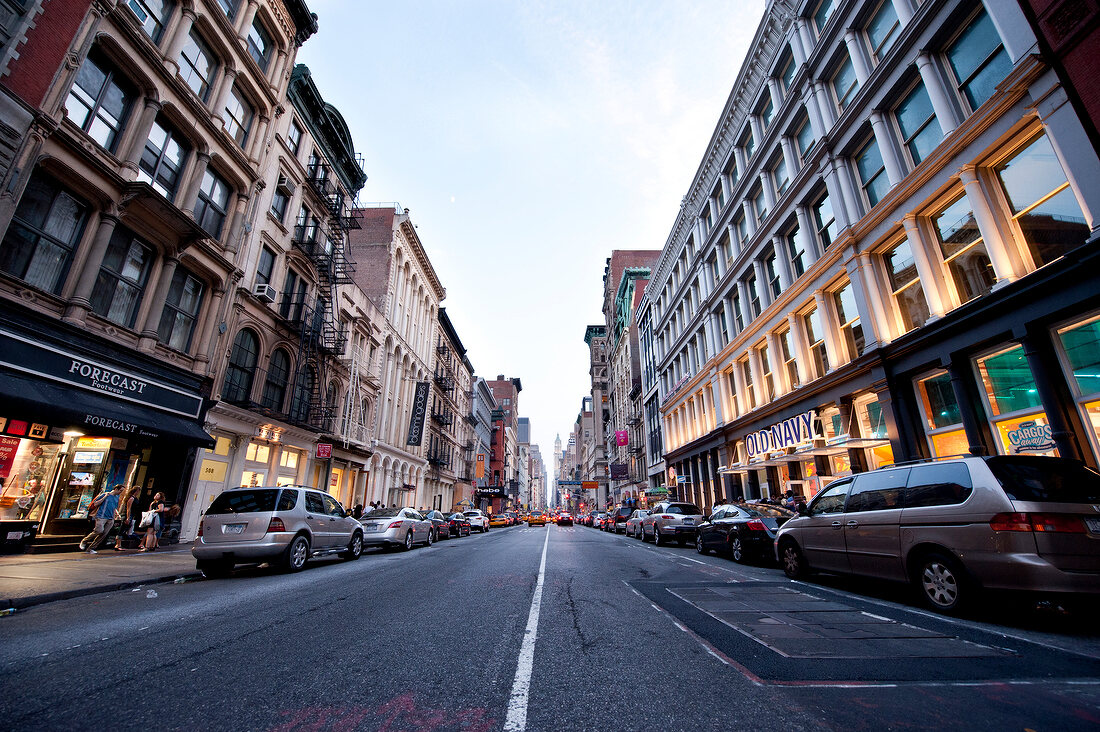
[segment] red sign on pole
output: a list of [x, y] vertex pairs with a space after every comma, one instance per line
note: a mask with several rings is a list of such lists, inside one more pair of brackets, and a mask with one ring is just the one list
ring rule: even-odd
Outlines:
[[332, 458], [332, 443], [318, 443], [316, 447], [316, 458]]

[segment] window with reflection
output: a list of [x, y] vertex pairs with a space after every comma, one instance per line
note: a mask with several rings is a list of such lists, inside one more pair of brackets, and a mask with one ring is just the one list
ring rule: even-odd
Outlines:
[[250, 57], [255, 61], [262, 71], [267, 71], [272, 53], [272, 41], [270, 35], [260, 20], [256, 17], [247, 36], [247, 49]]
[[894, 114], [906, 148], [914, 165], [918, 164], [935, 149], [943, 138], [942, 130], [935, 116], [934, 110], [926, 89], [922, 83], [918, 83], [895, 110]]
[[731, 296], [731, 306], [733, 314], [735, 333], [740, 333], [744, 328], [744, 322], [739, 294], [735, 292]]
[[152, 247], [138, 238], [125, 227], [117, 226], [113, 234], [95, 283], [91, 299], [91, 308], [93, 312], [115, 323], [129, 328], [134, 326], [137, 310], [144, 293], [154, 255]]
[[756, 350], [757, 356], [760, 362], [763, 382], [763, 396], [766, 400], [765, 403], [773, 401], [776, 395], [774, 380], [770, 358], [769, 346], [764, 341]]
[[792, 389], [798, 387], [800, 383], [792, 338], [792, 332], [789, 327], [777, 333], [777, 338], [779, 345], [782, 359], [788, 382]]
[[785, 95], [789, 93], [797, 69], [789, 48], [785, 53], [783, 58], [778, 66], [777, 79], [784, 94]]
[[740, 141], [739, 145], [744, 151], [745, 159], [747, 160], [751, 159], [755, 149], [755, 143], [751, 128], [747, 128]]
[[795, 137], [802, 162], [805, 164], [808, 154], [815, 144], [815, 140], [811, 125], [808, 119], [804, 119], [797, 131]]
[[971, 109], [975, 110], [991, 97], [997, 84], [1005, 78], [1012, 69], [1012, 64], [993, 23], [987, 12], [983, 9], [974, 18], [946, 52], [946, 57], [953, 72], [960, 92], [969, 103]]
[[229, 19], [232, 20], [235, 16], [240, 0], [215, 0], [217, 4]]
[[249, 329], [242, 329], [235, 338], [231, 351], [222, 391], [222, 400], [231, 403], [246, 403], [250, 398], [255, 369], [257, 364], [259, 348], [258, 338], [254, 332]]
[[747, 358], [739, 362], [745, 394], [744, 399], [747, 411], [756, 408], [757, 404], [756, 391], [752, 376], [752, 369], [749, 361]]
[[845, 341], [850, 358], [856, 358], [863, 353], [865, 341], [853, 288], [852, 284], [849, 282], [833, 293], [833, 297], [837, 312], [841, 331]]
[[191, 148], [184, 137], [180, 136], [163, 118], [158, 117], [154, 122], [148, 139], [145, 144], [139, 164], [138, 179], [148, 183], [169, 201], [173, 201], [179, 186], [181, 172]]
[[774, 105], [769, 93], [765, 93], [763, 100], [758, 109], [757, 113], [760, 119], [762, 127], [765, 131], [769, 128], [774, 118]]
[[53, 180], [36, 171], [27, 185], [0, 247], [0, 270], [23, 281], [33, 287], [59, 295], [71, 264], [74, 251], [84, 231], [88, 216], [88, 206], [64, 190]]
[[179, 62], [179, 74], [200, 100], [207, 101], [212, 84], [216, 65], [215, 58], [195, 29], [192, 29], [182, 50]]
[[229, 134], [241, 147], [245, 147], [255, 114], [253, 108], [241, 92], [238, 87], [234, 86], [229, 95], [226, 103], [224, 127]]
[[933, 454], [937, 456], [960, 455], [968, 452], [969, 443], [962, 426], [961, 412], [953, 390], [949, 374], [943, 370], [917, 380], [917, 391], [923, 414], [925, 431]]
[[936, 232], [941, 254], [951, 276], [961, 304], [986, 294], [991, 290], [996, 281], [990, 260], [967, 197], [965, 194], [931, 218]]
[[856, 154], [855, 161], [861, 184], [869, 206], [873, 208], [888, 192], [891, 186], [885, 171], [884, 162], [876, 140], [872, 137], [864, 147]]
[[805, 271], [806, 247], [805, 237], [798, 226], [794, 226], [784, 237], [787, 246], [789, 261], [791, 262], [792, 274], [796, 279], [802, 275]]
[[812, 16], [819, 35], [821, 34], [833, 12], [834, 8], [834, 4], [833, 0], [821, 0], [814, 12]]
[[768, 251], [765, 255], [764, 262], [765, 273], [768, 281], [768, 288], [770, 296], [770, 300], [773, 301], [779, 297], [782, 292], [782, 284], [776, 260], [776, 255], [774, 251]]
[[907, 239], [904, 238], [881, 254], [889, 282], [894, 302], [906, 332], [921, 326], [927, 321], [930, 315], [910, 244]]
[[813, 308], [802, 316], [804, 326], [806, 331], [807, 341], [814, 377], [818, 378], [825, 375], [829, 369], [829, 361], [824, 340], [824, 332], [819, 313], [817, 308]]
[[746, 281], [746, 287], [750, 300], [750, 307], [752, 319], [758, 317], [761, 312], [761, 304], [758, 289], [756, 276], [753, 272]]
[[818, 236], [823, 250], [827, 250], [830, 245], [836, 240], [838, 229], [831, 202], [827, 194], [823, 194], [811, 207]]
[[290, 374], [290, 360], [286, 351], [280, 348], [273, 352], [270, 359], [261, 399], [261, 406], [277, 411], [281, 410], [284, 402]]
[[768, 205], [764, 193], [763, 186], [757, 186], [754, 193], [750, 194], [754, 211], [758, 226], [766, 217], [768, 213]]
[[298, 154], [300, 149], [303, 131], [296, 119], [292, 119], [290, 125], [287, 136], [287, 144], [290, 150], [296, 155]]
[[204, 288], [202, 281], [186, 270], [178, 268], [174, 274], [158, 329], [158, 337], [160, 341], [177, 350], [185, 351], [189, 349], [203, 296]]
[[1049, 139], [1041, 134], [1007, 160], [995, 168], [1017, 225], [1036, 265], [1042, 267], [1081, 245], [1089, 238], [1089, 227]]
[[788, 187], [790, 180], [785, 159], [780, 153], [773, 162], [771, 173], [777, 197], [782, 195]]
[[216, 239], [220, 238], [223, 225], [228, 213], [229, 198], [230, 190], [228, 184], [214, 172], [208, 168], [204, 174], [197, 197], [194, 213], [194, 219], [212, 238]]
[[137, 19], [142, 28], [154, 43], [158, 43], [162, 37], [164, 26], [173, 8], [173, 3], [168, 0], [127, 0], [126, 5]]
[[865, 29], [871, 52], [872, 57], [876, 64], [880, 63], [900, 34], [900, 22], [891, 0], [883, 0], [879, 8], [868, 23]]
[[843, 111], [851, 102], [858, 90], [858, 80], [850, 57], [845, 53], [844, 58], [831, 79], [831, 83], [839, 109]]
[[94, 50], [82, 63], [65, 104], [66, 116], [75, 124], [106, 150], [114, 151], [117, 140], [136, 97], [136, 89], [101, 52]]

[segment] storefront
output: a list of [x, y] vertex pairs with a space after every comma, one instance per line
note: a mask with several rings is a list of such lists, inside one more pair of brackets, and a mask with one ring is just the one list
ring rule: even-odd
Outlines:
[[36, 521], [41, 540], [57, 543], [87, 533], [92, 523], [87, 507], [96, 494], [120, 484], [124, 493], [135, 492], [138, 507], [148, 503], [155, 492], [164, 492], [169, 504], [182, 503], [196, 447], [213, 443], [201, 424], [206, 405], [200, 392], [201, 378], [143, 355], [117, 348], [65, 325], [8, 309], [0, 320], [0, 521]]

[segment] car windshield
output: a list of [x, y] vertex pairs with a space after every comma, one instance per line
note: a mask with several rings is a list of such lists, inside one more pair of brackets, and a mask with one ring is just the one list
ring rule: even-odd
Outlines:
[[481, 515], [480, 511], [469, 511], [464, 513], [465, 516], [470, 517], [476, 517]]
[[797, 515], [788, 509], [776, 506], [772, 506], [765, 504], [759, 504], [737, 503], [735, 506], [741, 511], [747, 513], [751, 517], [790, 518]]
[[1100, 503], [1100, 475], [1080, 462], [1068, 459], [1039, 456], [1015, 456], [992, 456], [985, 460], [1010, 499], [1019, 501], [1069, 503]]
[[664, 511], [664, 513], [672, 514], [693, 515], [698, 515], [703, 512], [695, 505], [686, 503], [678, 503], [676, 504], [670, 504]]
[[388, 518], [397, 516], [400, 509], [394, 508], [381, 508], [370, 511], [362, 517], [366, 519], [373, 518]]
[[217, 497], [206, 511], [206, 515], [264, 512], [270, 512], [275, 509], [276, 501], [279, 489], [270, 489], [236, 490], [224, 492]]

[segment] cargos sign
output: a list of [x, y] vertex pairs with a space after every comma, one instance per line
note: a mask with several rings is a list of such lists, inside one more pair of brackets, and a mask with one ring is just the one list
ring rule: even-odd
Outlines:
[[767, 429], [752, 433], [745, 437], [748, 455], [752, 458], [762, 454], [783, 449], [810, 441], [814, 438], [813, 425], [815, 417], [814, 411], [810, 410], [804, 413], [775, 424]]

